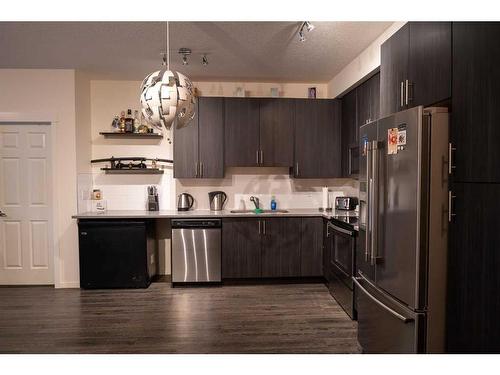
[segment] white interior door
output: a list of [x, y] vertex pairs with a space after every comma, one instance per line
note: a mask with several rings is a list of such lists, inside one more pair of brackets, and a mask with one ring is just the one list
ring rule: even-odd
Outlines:
[[51, 149], [51, 126], [30, 124], [8, 125], [0, 124], [0, 210], [5, 216], [0, 217], [0, 284], [6, 285], [27, 284], [54, 284], [53, 259], [52, 184]]

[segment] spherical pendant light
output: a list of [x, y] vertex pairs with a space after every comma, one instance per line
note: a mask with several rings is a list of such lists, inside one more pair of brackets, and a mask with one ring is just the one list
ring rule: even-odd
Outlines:
[[193, 84], [189, 78], [178, 72], [170, 71], [169, 34], [169, 23], [166, 21], [166, 49], [163, 64], [167, 68], [156, 71], [148, 75], [143, 81], [141, 87], [140, 101], [142, 106], [142, 112], [144, 116], [150, 124], [160, 130], [164, 127], [169, 130], [175, 121], [177, 129], [186, 126], [195, 117], [195, 100]]
[[169, 130], [175, 120], [178, 128], [185, 126], [194, 118], [195, 112], [195, 99], [193, 85], [189, 78], [178, 72], [174, 72], [164, 69], [149, 74], [142, 82], [140, 100], [142, 107], [142, 112], [150, 124], [161, 130], [162, 126]]

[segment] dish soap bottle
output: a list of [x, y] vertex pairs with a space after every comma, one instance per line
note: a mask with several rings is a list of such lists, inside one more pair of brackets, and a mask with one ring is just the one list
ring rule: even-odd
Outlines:
[[271, 210], [276, 210], [277, 206], [276, 201], [274, 196], [272, 196], [271, 203], [270, 202], [271, 206]]

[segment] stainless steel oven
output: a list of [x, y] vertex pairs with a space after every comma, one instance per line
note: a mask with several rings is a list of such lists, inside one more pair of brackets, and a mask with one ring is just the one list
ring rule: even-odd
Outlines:
[[352, 319], [356, 319], [356, 314], [354, 294], [354, 288], [352, 278], [355, 273], [355, 256], [357, 232], [352, 225], [348, 224], [333, 219], [327, 223], [327, 237], [329, 242], [327, 248], [330, 253], [328, 259], [329, 263], [328, 282], [328, 286], [331, 294]]

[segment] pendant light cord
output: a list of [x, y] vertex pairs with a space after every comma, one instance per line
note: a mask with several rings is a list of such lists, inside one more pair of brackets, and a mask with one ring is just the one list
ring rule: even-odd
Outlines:
[[166, 44], [167, 64], [167, 69], [169, 72], [170, 68], [170, 51], [169, 32], [169, 21], [166, 21]]

